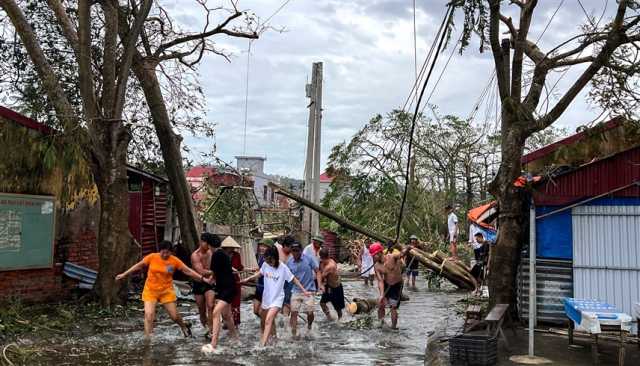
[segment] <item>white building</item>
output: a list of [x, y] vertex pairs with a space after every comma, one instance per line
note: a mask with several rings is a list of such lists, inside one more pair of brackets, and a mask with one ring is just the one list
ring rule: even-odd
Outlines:
[[268, 185], [269, 182], [279, 184], [279, 178], [264, 173], [264, 162], [266, 161], [266, 157], [254, 156], [236, 156], [237, 164], [237, 169], [243, 174], [251, 174], [254, 178], [254, 191], [259, 203], [263, 207], [274, 207], [278, 206], [278, 198]]

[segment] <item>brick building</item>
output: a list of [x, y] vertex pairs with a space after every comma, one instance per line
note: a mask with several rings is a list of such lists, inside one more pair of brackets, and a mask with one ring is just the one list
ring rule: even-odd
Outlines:
[[[0, 301], [15, 298], [25, 301], [41, 301], [62, 299], [78, 286], [78, 281], [64, 276], [62, 268], [67, 261], [97, 272], [98, 262], [96, 238], [99, 215], [98, 195], [85, 162], [80, 158], [69, 158], [70, 152], [50, 128], [11, 110], [0, 106], [0, 153], [4, 158], [0, 164], [0, 197], [0, 227]], [[133, 237], [141, 246], [141, 255], [154, 251], [158, 243], [166, 237], [171, 238], [173, 229], [169, 205], [166, 179], [130, 166], [128, 170], [129, 188], [129, 227]], [[42, 208], [39, 212], [19, 210], [18, 203], [41, 204]], [[51, 232], [49, 236], [29, 236], [33, 233]], [[71, 164], [61, 161], [62, 156], [72, 160]], [[62, 169], [62, 164], [69, 164], [71, 168]]]

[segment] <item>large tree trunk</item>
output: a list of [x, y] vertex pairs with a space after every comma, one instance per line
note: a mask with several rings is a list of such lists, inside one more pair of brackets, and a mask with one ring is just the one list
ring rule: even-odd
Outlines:
[[[96, 144], [91, 165], [95, 183], [99, 192], [100, 202], [100, 215], [97, 242], [99, 262], [99, 271], [95, 286], [95, 290], [103, 306], [110, 307], [116, 304], [122, 304], [126, 298], [126, 289], [125, 282], [115, 282], [116, 274], [123, 272], [139, 257], [139, 249], [134, 244], [128, 226], [128, 185], [126, 164], [127, 160], [127, 147], [130, 136], [120, 122], [97, 121], [95, 130], [91, 131]], [[111, 122], [119, 126], [110, 126]]]
[[152, 115], [152, 119], [159, 141], [171, 190], [174, 200], [179, 222], [182, 242], [190, 251], [195, 251], [199, 238], [190, 188], [185, 177], [180, 149], [180, 137], [173, 132], [170, 119], [155, 70], [156, 64], [152, 62], [146, 62], [138, 55], [134, 56], [133, 70], [143, 89], [148, 106]]
[[521, 158], [524, 148], [525, 137], [518, 125], [505, 122], [512, 127], [502, 130], [508, 136], [503, 136], [501, 164], [497, 174], [490, 186], [491, 193], [497, 198], [499, 211], [498, 224], [498, 235], [496, 245], [491, 248], [490, 262], [489, 287], [491, 304], [503, 303], [510, 304], [515, 303], [515, 282], [517, 266], [520, 255], [521, 242], [523, 238], [523, 230], [525, 226], [523, 222], [523, 192], [513, 184], [521, 173]]

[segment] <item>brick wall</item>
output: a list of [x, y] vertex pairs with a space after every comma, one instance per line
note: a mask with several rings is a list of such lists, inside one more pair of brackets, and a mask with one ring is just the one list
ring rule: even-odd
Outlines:
[[36, 302], [52, 300], [59, 300], [67, 296], [73, 284], [69, 281], [62, 279], [62, 268], [60, 264], [53, 267], [55, 268], [8, 271], [0, 272], [0, 301], [5, 301], [13, 299], [17, 299], [27, 302]]

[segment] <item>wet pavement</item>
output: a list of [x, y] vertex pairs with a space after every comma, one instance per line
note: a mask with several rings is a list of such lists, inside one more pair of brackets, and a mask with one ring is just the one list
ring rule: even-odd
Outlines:
[[[328, 322], [318, 307], [312, 332], [298, 340], [292, 339], [288, 328], [278, 327], [279, 340], [273, 345], [263, 348], [258, 347], [259, 327], [258, 319], [253, 315], [250, 302], [242, 302], [242, 322], [240, 326], [240, 343], [233, 343], [223, 330], [220, 346], [216, 354], [203, 354], [200, 349], [206, 342], [203, 336], [205, 331], [199, 323], [196, 307], [191, 303], [180, 303], [180, 310], [184, 317], [193, 323], [194, 338], [184, 339], [178, 327], [169, 320], [163, 310], [159, 309], [153, 341], [146, 346], [142, 339], [142, 316], [115, 320], [97, 335], [87, 332], [83, 335], [63, 336], [31, 341], [30, 346], [41, 350], [34, 364], [44, 365], [266, 365], [423, 365], [427, 332], [438, 330], [449, 337], [462, 327], [462, 319], [455, 313], [454, 304], [468, 295], [453, 291], [443, 291], [429, 292], [422, 283], [416, 291], [405, 291], [411, 299], [400, 306], [399, 331], [379, 327], [375, 317], [372, 325], [360, 329], [347, 322], [356, 319], [347, 314], [340, 323]], [[377, 293], [375, 287], [365, 287], [362, 282], [348, 281], [344, 283], [346, 299], [375, 297]], [[299, 333], [304, 336], [306, 329], [300, 329]], [[278, 323], [285, 319], [279, 315]]]

